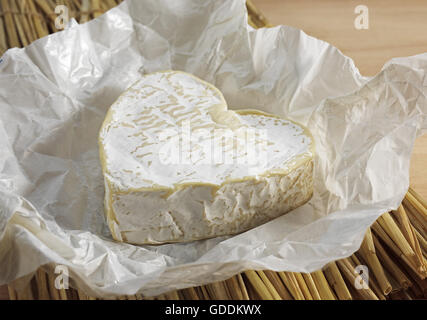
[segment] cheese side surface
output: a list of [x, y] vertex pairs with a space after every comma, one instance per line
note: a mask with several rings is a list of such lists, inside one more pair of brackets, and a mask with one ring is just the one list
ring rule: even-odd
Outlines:
[[191, 75], [182, 72], [166, 71], [144, 76], [121, 96], [110, 108], [100, 132], [99, 140], [101, 161], [105, 182], [105, 213], [112, 235], [116, 240], [136, 244], [157, 244], [190, 241], [240, 233], [260, 225], [286, 213], [304, 204], [311, 198], [313, 190], [313, 168], [314, 142], [308, 130], [291, 121], [253, 110], [229, 111], [223, 95], [213, 86]]

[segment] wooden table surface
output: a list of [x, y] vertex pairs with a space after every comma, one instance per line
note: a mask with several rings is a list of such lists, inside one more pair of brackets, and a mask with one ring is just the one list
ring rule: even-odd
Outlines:
[[[427, 0], [367, 0], [363, 1], [343, 0], [253, 0], [254, 3], [274, 25], [283, 24], [301, 28], [308, 34], [331, 43], [348, 56], [354, 59], [356, 65], [363, 75], [372, 76], [379, 72], [386, 61], [394, 57], [407, 56], [427, 52]], [[417, 140], [411, 160], [411, 185], [427, 199], [427, 134]], [[356, 16], [354, 9], [361, 4], [367, 5], [369, 12], [369, 30], [356, 30], [354, 23]], [[0, 300], [7, 298], [7, 291], [4, 286], [0, 291]]]
[[[274, 25], [282, 24], [300, 28], [310, 35], [328, 42], [340, 49], [344, 54], [352, 58], [362, 74], [368, 76], [373, 76], [381, 70], [385, 62], [394, 57], [402, 57], [427, 52], [427, 0], [367, 0], [363, 1], [343, 0], [252, 0], [255, 5], [267, 18]], [[410, 182], [416, 191], [427, 198], [427, 134], [417, 139], [411, 161]], [[357, 6], [363, 4], [369, 8], [369, 30], [357, 30], [353, 24], [357, 15], [354, 11]]]

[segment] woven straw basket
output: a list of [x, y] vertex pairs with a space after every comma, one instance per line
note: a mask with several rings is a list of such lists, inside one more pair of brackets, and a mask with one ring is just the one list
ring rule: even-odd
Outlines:
[[[247, 300], [251, 299], [282, 300], [305, 300], [334, 299], [345, 300], [356, 299], [369, 300], [402, 299], [423, 299], [427, 297], [427, 201], [410, 188], [402, 204], [396, 212], [386, 213], [375, 222], [367, 233], [360, 250], [350, 257], [330, 264], [324, 269], [310, 274], [264, 271], [247, 271], [222, 282], [214, 283], [205, 286], [172, 292], [157, 297], [129, 296], [118, 298], [131, 300], [150, 299], [226, 299]], [[36, 39], [58, 31], [55, 27], [55, 6], [62, 4], [69, 8], [71, 16], [81, 23], [87, 22], [120, 3], [122, 0], [0, 0], [0, 57], [8, 48], [26, 46]], [[79, 289], [59, 290], [55, 288], [55, 275], [51, 266], [44, 266], [29, 278], [18, 280], [8, 286], [9, 298], [13, 300], [40, 299], [70, 300], [74, 299], [87, 300], [95, 300]], [[249, 23], [256, 28], [270, 26], [264, 16], [248, 0]], [[354, 269], [360, 265], [369, 266], [370, 278], [368, 286], [360, 286], [360, 278]]]

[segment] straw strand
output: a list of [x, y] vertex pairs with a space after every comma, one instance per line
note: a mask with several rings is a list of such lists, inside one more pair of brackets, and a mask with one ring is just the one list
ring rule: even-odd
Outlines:
[[82, 0], [82, 2], [81, 11], [83, 12], [80, 18], [80, 23], [82, 24], [88, 22], [90, 18], [89, 14], [90, 6], [90, 0]]
[[386, 295], [390, 293], [392, 289], [392, 287], [389, 282], [385, 275], [384, 270], [380, 263], [376, 254], [375, 247], [373, 241], [371, 230], [369, 229], [366, 234], [359, 251], [360, 254], [366, 262], [369, 267], [373, 272], [377, 280], [383, 294]]
[[[24, 16], [15, 14], [16, 15], [13, 15], [14, 20], [16, 29], [20, 38], [21, 42], [23, 46], [26, 46], [30, 44], [30, 42], [27, 38], [25, 30], [23, 25], [23, 20], [25, 20], [25, 18]], [[18, 9], [16, 1], [12, 0], [11, 5], [12, 10], [18, 11]]]
[[4, 52], [8, 49], [8, 46], [6, 37], [6, 33], [3, 16], [0, 16], [0, 57], [2, 56]]
[[283, 300], [293, 300], [292, 296], [291, 295], [286, 288], [283, 283], [279, 276], [276, 272], [265, 270], [264, 272], [265, 274], [273, 285], [277, 292]]
[[279, 294], [272, 283], [271, 283], [269, 279], [263, 271], [257, 271], [257, 273], [270, 293], [274, 301], [275, 300], [282, 300], [281, 296]]
[[295, 278], [299, 287], [300, 287], [302, 293], [306, 301], [307, 300], [313, 300], [313, 296], [312, 296], [310, 291], [301, 273], [294, 273]]
[[253, 287], [257, 292], [263, 300], [274, 300], [274, 298], [267, 287], [259, 276], [255, 271], [249, 270], [244, 273]]
[[375, 235], [373, 234], [372, 236], [378, 257], [384, 266], [393, 277], [399, 282], [400, 286], [401, 286], [405, 289], [409, 288], [412, 284], [411, 282], [401, 270], [389, 256]]
[[329, 285], [322, 271], [317, 271], [313, 273], [312, 272], [312, 276], [317, 289], [318, 289], [320, 296], [323, 300], [336, 300], [336, 298]]
[[297, 300], [304, 300], [304, 296], [300, 288], [299, 287], [294, 275], [292, 273], [284, 272], [278, 272], [279, 275], [282, 281], [291, 294], [294, 299]]
[[347, 287], [343, 278], [335, 262], [331, 262], [325, 270], [325, 275], [330, 285], [334, 290], [336, 293], [337, 297], [341, 300], [352, 300], [352, 297], [350, 292]]
[[3, 10], [4, 16], [5, 28], [7, 32], [7, 36], [9, 45], [9, 47], [20, 47], [21, 43], [18, 36], [17, 31], [15, 27], [14, 20], [11, 11], [10, 3], [9, 0], [0, 0], [0, 4]]
[[[360, 284], [360, 289], [354, 290], [359, 294], [360, 294], [363, 299], [370, 300], [378, 300], [378, 298], [372, 290], [368, 287], [366, 283], [362, 283], [364, 282], [362, 277], [358, 278], [354, 272], [355, 268], [348, 258], [347, 259], [343, 259], [336, 262], [340, 270], [343, 274], [343, 275], [351, 285], [358, 283]], [[355, 289], [353, 285], [352, 289]]]
[[47, 29], [45, 21], [36, 13], [38, 13], [35, 5], [33, 1], [35, 0], [27, 0], [27, 2], [29, 9], [33, 14], [34, 15], [31, 15], [38, 38], [41, 38], [49, 34], [48, 30]]
[[237, 275], [238, 282], [239, 282], [240, 288], [242, 291], [244, 301], [245, 300], [250, 300], [245, 284], [243, 279], [242, 275], [238, 274], [240, 275]]

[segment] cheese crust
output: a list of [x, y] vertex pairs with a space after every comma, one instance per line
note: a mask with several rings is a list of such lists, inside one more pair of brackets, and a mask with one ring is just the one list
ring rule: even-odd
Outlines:
[[99, 135], [100, 156], [105, 182], [105, 212], [114, 240], [136, 244], [158, 244], [191, 241], [241, 233], [278, 217], [306, 203], [313, 194], [314, 141], [308, 130], [295, 122], [254, 110], [229, 111], [223, 95], [213, 86], [191, 75], [182, 72], [166, 71], [145, 76], [121, 96], [109, 110]]

